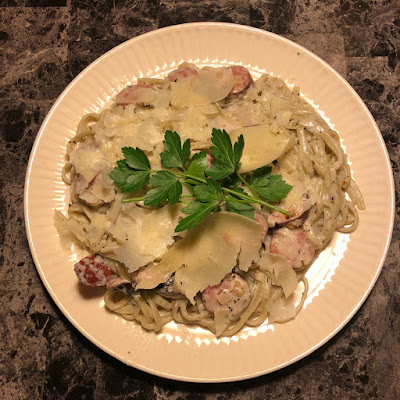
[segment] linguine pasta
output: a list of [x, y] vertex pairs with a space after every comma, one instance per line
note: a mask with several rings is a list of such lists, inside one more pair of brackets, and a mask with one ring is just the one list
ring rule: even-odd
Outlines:
[[[270, 322], [284, 322], [293, 318], [301, 309], [309, 287], [304, 273], [319, 252], [325, 248], [335, 232], [350, 233], [356, 229], [359, 221], [358, 211], [365, 208], [361, 194], [351, 175], [351, 170], [338, 135], [301, 95], [299, 88], [290, 89], [283, 80], [266, 74], [253, 82], [243, 67], [199, 69], [192, 64], [183, 64], [164, 79], [141, 79], [138, 84], [122, 91], [109, 109], [85, 115], [80, 122], [75, 136], [67, 145], [67, 161], [63, 169], [63, 181], [71, 187], [71, 202], [67, 216], [56, 213], [56, 226], [61, 234], [72, 234], [89, 253], [98, 255], [113, 274], [107, 279], [106, 306], [126, 319], [139, 322], [145, 329], [157, 331], [171, 321], [184, 324], [201, 326], [221, 336], [232, 336], [246, 326], [253, 327], [260, 325], [268, 318]], [[122, 193], [109, 176], [117, 161], [122, 159], [122, 147], [139, 147], [146, 153], [154, 170], [162, 169], [160, 154], [165, 130], [172, 130], [191, 141], [192, 155], [211, 146], [212, 128], [225, 129], [234, 141], [240, 133], [244, 135], [245, 144], [242, 165], [243, 175], [248, 178], [253, 170], [264, 165], [271, 165], [273, 174], [281, 175], [294, 189], [276, 205], [290, 213], [290, 217], [254, 204], [256, 221], [226, 211], [210, 214], [199, 226], [188, 232], [173, 232], [182, 216], [182, 205], [155, 207], [146, 206], [140, 200], [135, 203], [121, 203], [122, 199], [144, 196], [143, 189], [135, 193]], [[296, 302], [294, 292], [299, 288], [302, 292], [301, 299]], [[189, 197], [190, 191], [185, 188], [184, 194]]]

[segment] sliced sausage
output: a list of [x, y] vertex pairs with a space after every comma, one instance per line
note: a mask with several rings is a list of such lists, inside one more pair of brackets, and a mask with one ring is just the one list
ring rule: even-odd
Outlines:
[[102, 286], [106, 286], [108, 282], [112, 281], [118, 277], [112, 269], [108, 267], [103, 257], [99, 255], [93, 254], [82, 259], [74, 265], [74, 270], [78, 278], [81, 283], [87, 286], [95, 287]]
[[194, 69], [188, 68], [181, 68], [183, 69], [179, 69], [175, 70], [168, 74], [167, 79], [172, 82], [176, 82], [180, 80], [185, 79], [190, 76], [196, 76], [198, 73], [198, 71]]
[[206, 157], [207, 163], [207, 167], [209, 168], [214, 164], [215, 160], [214, 156], [210, 153], [212, 152], [207, 152]]
[[150, 85], [144, 84], [136, 84], [138, 85], [129, 86], [124, 89], [117, 95], [116, 99], [116, 103], [123, 106], [126, 106], [133, 103], [136, 107], [142, 107], [149, 104], [154, 98], [155, 94], [154, 87]]
[[314, 202], [307, 193], [304, 193], [302, 197], [296, 204], [292, 204], [286, 211], [290, 212], [290, 216], [287, 216], [279, 212], [275, 211], [272, 212], [269, 217], [269, 221], [278, 224], [283, 224], [288, 222], [293, 221], [301, 217], [304, 213], [310, 209]]
[[203, 303], [207, 310], [214, 314], [217, 311], [228, 310], [229, 319], [234, 319], [244, 311], [250, 302], [251, 296], [250, 288], [247, 282], [238, 274], [233, 273], [227, 275], [221, 282], [220, 284], [206, 288], [202, 293], [202, 297]]
[[303, 230], [298, 228], [296, 229], [289, 229], [285, 227], [276, 230], [272, 236], [270, 246], [270, 253], [279, 254], [285, 258], [293, 268], [301, 268], [310, 264], [314, 257], [315, 251]]
[[125, 294], [131, 294], [135, 289], [136, 285], [129, 281], [123, 278], [117, 277], [116, 278], [109, 281], [106, 286], [108, 290], [111, 290], [123, 292]]
[[231, 94], [238, 94], [249, 88], [249, 87], [253, 82], [253, 80], [250, 73], [245, 67], [239, 66], [232, 66], [230, 67], [229, 67], [232, 72], [234, 80], [234, 85], [230, 93]]

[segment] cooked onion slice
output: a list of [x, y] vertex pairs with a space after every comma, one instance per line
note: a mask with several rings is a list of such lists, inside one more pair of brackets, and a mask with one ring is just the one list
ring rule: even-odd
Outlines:
[[171, 87], [172, 93], [171, 98], [171, 102], [174, 106], [181, 107], [198, 106], [216, 102], [223, 99], [228, 96], [234, 84], [234, 80], [231, 70], [225, 67], [206, 70], [202, 70], [196, 75], [189, 76], [185, 79], [180, 81], [171, 83]]

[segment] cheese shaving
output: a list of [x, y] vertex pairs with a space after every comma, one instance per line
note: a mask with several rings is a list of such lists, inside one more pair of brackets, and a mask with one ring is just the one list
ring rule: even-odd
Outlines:
[[286, 298], [292, 294], [295, 290], [298, 283], [296, 274], [293, 269], [285, 258], [279, 255], [265, 252], [261, 257], [259, 261], [259, 265], [261, 270], [268, 271], [272, 282], [272, 284], [282, 287], [282, 289]]
[[290, 135], [291, 134], [281, 132], [273, 133], [270, 129], [268, 125], [258, 125], [231, 130], [228, 132], [232, 141], [237, 141], [237, 139], [240, 135], [244, 136], [245, 145], [241, 161], [242, 166], [239, 172], [244, 173], [251, 171], [271, 163], [291, 148], [295, 142], [295, 138]]
[[180, 213], [180, 205], [172, 206], [168, 205], [145, 215], [141, 220], [133, 222], [131, 229], [128, 232], [126, 242], [114, 252], [117, 260], [125, 264], [127, 269], [130, 273], [134, 272], [147, 264], [163, 257], [167, 250], [174, 242], [174, 232]]
[[224, 277], [237, 265], [242, 271], [247, 271], [251, 265], [259, 260], [259, 250], [261, 246], [263, 229], [261, 225], [241, 215], [224, 212], [211, 214], [199, 225], [189, 232], [184, 239], [186, 247], [184, 266], [177, 270], [175, 279], [179, 281], [182, 292], [194, 303], [194, 296], [209, 286], [219, 284]]

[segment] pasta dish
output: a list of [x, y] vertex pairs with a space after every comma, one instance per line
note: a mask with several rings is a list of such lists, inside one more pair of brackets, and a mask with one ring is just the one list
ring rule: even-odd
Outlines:
[[137, 321], [147, 330], [159, 331], [170, 321], [204, 327], [219, 336], [233, 336], [245, 326], [258, 326], [268, 318], [268, 322], [284, 322], [294, 318], [301, 309], [307, 294], [306, 269], [326, 246], [335, 232], [350, 233], [358, 227], [358, 211], [365, 208], [361, 193], [352, 177], [351, 170], [337, 133], [300, 94], [300, 88], [290, 89], [282, 79], [266, 74], [254, 81], [248, 70], [241, 66], [200, 69], [185, 62], [163, 79], [144, 78], [121, 91], [110, 108], [83, 116], [75, 135], [68, 144], [62, 180], [70, 186], [71, 202], [66, 216], [56, 211], [55, 222], [59, 233], [79, 242], [89, 255], [75, 264], [74, 269], [80, 283], [89, 286], [106, 286], [105, 298], [107, 308], [129, 320]]

